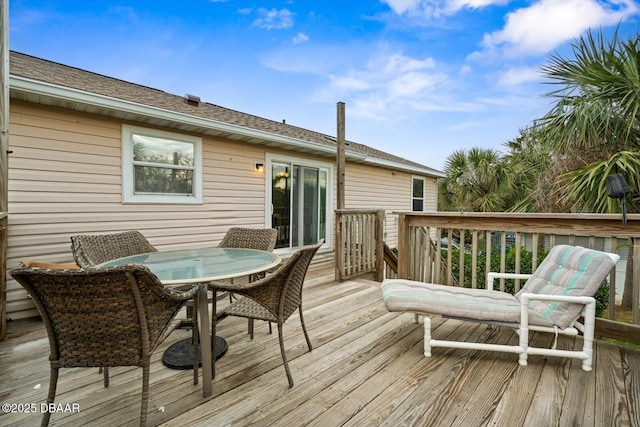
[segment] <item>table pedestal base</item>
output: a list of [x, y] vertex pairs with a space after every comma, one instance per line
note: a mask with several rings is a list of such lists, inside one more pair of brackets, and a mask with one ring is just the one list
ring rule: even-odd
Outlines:
[[[193, 368], [193, 344], [191, 338], [186, 338], [171, 345], [163, 354], [162, 361], [164, 365], [171, 369], [185, 370]], [[216, 361], [223, 356], [227, 351], [228, 347], [226, 340], [216, 335], [215, 356]], [[201, 361], [200, 352], [198, 346], [198, 366], [201, 366]]]

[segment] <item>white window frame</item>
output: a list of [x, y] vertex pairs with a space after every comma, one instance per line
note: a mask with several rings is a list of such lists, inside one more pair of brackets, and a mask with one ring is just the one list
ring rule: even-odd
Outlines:
[[[268, 153], [266, 153], [265, 178], [265, 227], [272, 227], [271, 221], [272, 207], [271, 201], [272, 199], [272, 190], [271, 186], [272, 182], [272, 163], [290, 163], [299, 164], [305, 166], [327, 169], [327, 182], [326, 219], [326, 234], [325, 241], [322, 248], [333, 248], [334, 222], [334, 186], [333, 182], [334, 178], [334, 164], [297, 157]], [[298, 247], [292, 250], [289, 248], [280, 248], [273, 251], [276, 253], [285, 254], [295, 251]]]
[[[411, 200], [411, 205], [410, 207], [412, 212], [424, 212], [426, 208], [426, 180], [424, 177], [418, 176], [412, 176], [411, 179], [411, 186], [410, 190]], [[413, 195], [414, 181], [415, 180], [419, 180], [423, 182], [423, 192], [422, 197], [416, 197]], [[418, 199], [422, 200], [423, 204], [422, 211], [414, 211], [414, 200], [418, 200]]]
[[[202, 139], [196, 136], [174, 133], [161, 130], [128, 125], [122, 125], [122, 174], [123, 180], [122, 191], [123, 203], [149, 203], [172, 204], [203, 204], [202, 187], [203, 189], [202, 180], [203, 175], [202, 168]], [[135, 194], [134, 181], [133, 140], [133, 135], [140, 135], [173, 140], [183, 142], [192, 143], [194, 146], [194, 164], [193, 187], [193, 194], [188, 195], [154, 194]]]

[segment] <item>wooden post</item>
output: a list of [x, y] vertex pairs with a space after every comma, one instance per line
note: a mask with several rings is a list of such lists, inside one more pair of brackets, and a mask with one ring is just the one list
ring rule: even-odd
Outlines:
[[8, 143], [9, 121], [9, 73], [8, 24], [9, 20], [8, 13], [8, 0], [0, 0], [0, 340], [4, 340], [6, 336], [6, 276], [8, 208], [8, 153], [9, 147]]
[[[342, 102], [337, 102], [337, 160], [337, 210], [345, 209], [345, 144], [345, 104]], [[334, 252], [335, 272], [335, 280], [338, 282], [342, 281], [343, 265], [344, 260], [343, 253], [345, 249], [343, 239], [341, 219], [342, 215], [335, 214], [335, 231], [336, 235]]]
[[345, 147], [346, 143], [345, 136], [345, 104], [342, 102], [338, 102], [337, 107], [337, 209], [345, 209]]
[[376, 233], [375, 241], [376, 247], [375, 249], [376, 253], [376, 271], [375, 276], [377, 281], [382, 282], [384, 279], [384, 231], [385, 211], [381, 209], [376, 211], [376, 221], [375, 225]]
[[405, 214], [399, 212], [398, 217], [398, 278], [403, 279], [408, 278], [409, 266], [409, 244], [408, 240], [409, 238], [407, 218]]
[[335, 263], [335, 282], [342, 282], [344, 257], [343, 256], [345, 244], [344, 243], [344, 237], [342, 225], [342, 216], [343, 216], [341, 212], [336, 211], [335, 216], [335, 233], [336, 235], [334, 253]]
[[633, 282], [632, 299], [633, 303], [632, 316], [633, 323], [637, 325], [640, 324], [640, 309], [639, 305], [640, 297], [640, 237], [634, 237], [630, 240], [633, 247]]

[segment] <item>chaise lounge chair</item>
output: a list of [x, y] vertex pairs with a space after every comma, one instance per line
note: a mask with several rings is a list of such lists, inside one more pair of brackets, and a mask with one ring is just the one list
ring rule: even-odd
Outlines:
[[[577, 358], [583, 360], [582, 369], [591, 372], [595, 318], [595, 302], [594, 295], [619, 259], [619, 255], [574, 246], [560, 245], [554, 247], [533, 274], [488, 273], [487, 289], [473, 289], [418, 282], [400, 279], [387, 279], [382, 284], [382, 293], [385, 306], [391, 312], [413, 312], [417, 323], [418, 314], [424, 314], [424, 355], [430, 357], [432, 347], [446, 347], [519, 353], [519, 364], [526, 367], [528, 354]], [[431, 336], [431, 318], [427, 315], [440, 315], [444, 317], [510, 327], [519, 334], [519, 345], [510, 345], [435, 340]], [[529, 347], [529, 330], [550, 332], [556, 334], [574, 335], [583, 334], [583, 348], [578, 351], [557, 350], [555, 344], [550, 348]], [[528, 279], [522, 290], [514, 295], [492, 289], [494, 278], [511, 278]], [[582, 315], [584, 323], [577, 322]]]

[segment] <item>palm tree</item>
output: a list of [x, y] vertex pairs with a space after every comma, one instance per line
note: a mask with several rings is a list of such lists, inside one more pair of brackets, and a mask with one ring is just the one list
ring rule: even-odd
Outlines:
[[497, 150], [476, 148], [468, 150], [457, 150], [450, 155], [445, 163], [444, 170], [446, 177], [439, 180], [439, 205], [441, 210], [450, 211], [493, 212], [506, 211], [505, 196], [511, 184], [511, 178], [513, 174], [509, 173], [508, 164], [503, 161], [500, 154]]
[[639, 148], [640, 134], [640, 56], [638, 35], [627, 41], [621, 41], [616, 33], [608, 43], [600, 31], [596, 37], [590, 32], [572, 45], [575, 59], [566, 59], [556, 55], [552, 56], [549, 64], [543, 67], [542, 71], [550, 79], [549, 84], [560, 85], [559, 89], [550, 92], [546, 95], [557, 99], [556, 105], [540, 122], [548, 137], [560, 153], [574, 153], [579, 150], [604, 154], [612, 154], [622, 149]]
[[[571, 45], [575, 58], [569, 59], [553, 54], [549, 63], [543, 67], [543, 72], [558, 89], [546, 94], [558, 100], [553, 109], [539, 121], [546, 140], [553, 145], [555, 161], [577, 163], [577, 168], [565, 175], [562, 190], [564, 201], [571, 203], [573, 211], [590, 212], [617, 212], [617, 205], [606, 197], [604, 178], [611, 173], [621, 172], [634, 189], [640, 188], [639, 176], [640, 166], [640, 49], [640, 38], [638, 34], [625, 41], [619, 39], [617, 31], [609, 42], [600, 31], [596, 35], [591, 31]], [[632, 251], [631, 245], [622, 305], [630, 304], [633, 280]], [[630, 212], [640, 212], [640, 204], [631, 196], [626, 204]]]
[[549, 197], [550, 192], [548, 187], [552, 184], [545, 179], [547, 172], [552, 168], [553, 160], [550, 150], [544, 140], [540, 138], [536, 124], [521, 130], [520, 135], [504, 144], [508, 150], [503, 158], [508, 165], [513, 177], [513, 184], [507, 196], [506, 194], [508, 210], [514, 212], [551, 212], [556, 210], [555, 200]]

